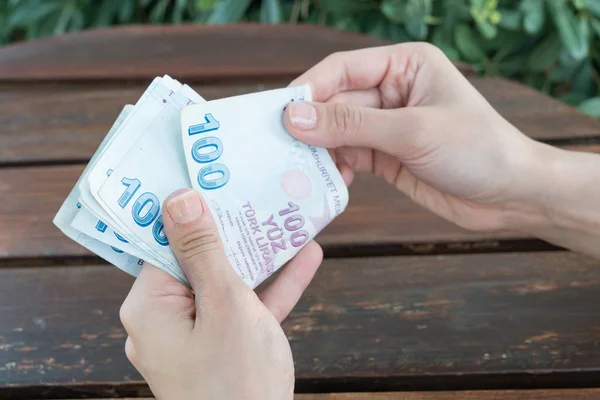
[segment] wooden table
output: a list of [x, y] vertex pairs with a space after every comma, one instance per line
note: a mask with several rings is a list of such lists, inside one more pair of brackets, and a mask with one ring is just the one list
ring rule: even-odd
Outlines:
[[[298, 400], [387, 399], [405, 400], [494, 399], [600, 399], [600, 352], [600, 262], [562, 250], [538, 240], [514, 234], [483, 234], [468, 232], [438, 218], [371, 176], [359, 176], [351, 191], [351, 200], [346, 212], [318, 237], [327, 254], [322, 269], [284, 325], [296, 361]], [[131, 27], [88, 32], [8, 46], [0, 50], [0, 398], [38, 398], [49, 399], [152, 396], [145, 383], [124, 356], [125, 334], [118, 318], [118, 310], [134, 279], [89, 253], [63, 235], [50, 222], [124, 103], [134, 102], [153, 77], [167, 73], [193, 87], [209, 99], [283, 86], [331, 52], [386, 44], [376, 39], [317, 27], [240, 25], [224, 27]], [[600, 147], [600, 123], [526, 87], [497, 78], [479, 78], [460, 68], [498, 111], [528, 135], [552, 144], [596, 153]]]

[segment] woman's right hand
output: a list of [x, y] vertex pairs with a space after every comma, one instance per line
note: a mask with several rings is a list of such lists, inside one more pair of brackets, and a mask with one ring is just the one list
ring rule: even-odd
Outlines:
[[291, 85], [311, 84], [314, 102], [290, 104], [285, 113], [284, 122], [289, 132], [300, 141], [330, 149], [346, 181], [351, 181], [355, 171], [368, 171], [381, 176], [416, 202], [448, 220], [471, 230], [493, 231], [508, 228], [514, 230], [524, 214], [530, 219], [541, 219], [544, 211], [534, 200], [535, 196], [545, 196], [534, 191], [539, 183], [538, 174], [544, 174], [544, 160], [554, 149], [529, 139], [498, 114], [438, 48], [425, 43], [408, 43], [397, 45], [333, 54], [294, 81]]

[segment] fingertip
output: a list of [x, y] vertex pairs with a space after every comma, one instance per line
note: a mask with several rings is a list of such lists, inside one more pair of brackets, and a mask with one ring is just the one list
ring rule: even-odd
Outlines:
[[318, 264], [322, 263], [323, 257], [323, 251], [321, 247], [316, 241], [312, 240], [306, 244], [302, 251], [304, 251], [309, 261]]
[[346, 186], [346, 187], [350, 187], [354, 179], [355, 175], [354, 170], [347, 164], [343, 163], [338, 165], [338, 168]]

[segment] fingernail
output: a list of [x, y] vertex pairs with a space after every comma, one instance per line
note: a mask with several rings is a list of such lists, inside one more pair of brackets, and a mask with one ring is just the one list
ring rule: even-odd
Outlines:
[[167, 209], [170, 216], [176, 224], [186, 224], [201, 217], [203, 213], [203, 209], [200, 197], [198, 193], [192, 190], [188, 190], [178, 194], [167, 201]]
[[307, 103], [301, 102], [299, 103], [292, 103], [288, 105], [289, 111], [290, 121], [293, 126], [299, 129], [304, 130], [308, 130], [316, 128], [317, 118], [317, 113], [315, 108], [311, 105]]

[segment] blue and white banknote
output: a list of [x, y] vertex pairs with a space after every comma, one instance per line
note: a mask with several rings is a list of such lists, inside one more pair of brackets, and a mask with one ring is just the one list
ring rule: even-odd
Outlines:
[[203, 194], [216, 219], [230, 261], [239, 275], [250, 286], [256, 286], [289, 260], [309, 241], [346, 208], [349, 198], [343, 179], [326, 149], [312, 147], [296, 140], [288, 134], [283, 125], [283, 110], [290, 102], [311, 101], [310, 87], [306, 85], [245, 95], [189, 106], [182, 110], [181, 122], [184, 152], [192, 187]]
[[310, 86], [286, 88], [216, 100], [207, 102], [188, 86], [166, 76], [154, 79], [135, 105], [126, 107], [90, 162], [54, 220], [55, 224], [69, 237], [123, 270], [137, 276], [144, 261], [157, 266], [184, 283], [188, 283], [171, 249], [163, 228], [162, 209], [164, 198], [182, 187], [194, 188], [204, 196], [216, 221], [230, 264], [247, 285], [254, 288], [282, 266], [344, 210], [348, 202], [348, 191], [339, 172], [326, 150], [309, 146], [294, 139], [286, 131], [282, 122], [284, 107], [291, 102], [311, 101]]
[[[142, 267], [144, 261], [125, 252], [119, 248], [108, 245], [79, 231], [70, 225], [77, 213], [81, 208], [81, 203], [79, 202], [80, 194], [78, 186], [82, 178], [81, 176], [66, 199], [53, 220], [53, 222], [64, 234], [90, 251], [101, 257], [129, 274], [137, 276]], [[127, 105], [122, 111], [104, 140], [100, 146], [101, 149], [111, 138], [114, 134], [116, 130], [130, 112], [133, 106]]]

